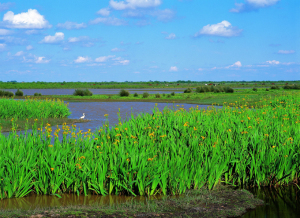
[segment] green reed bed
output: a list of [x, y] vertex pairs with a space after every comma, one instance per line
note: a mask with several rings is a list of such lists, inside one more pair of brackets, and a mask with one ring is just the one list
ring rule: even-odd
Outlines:
[[[214, 188], [218, 183], [252, 186], [271, 186], [298, 183], [300, 168], [299, 144], [300, 110], [299, 94], [263, 99], [257, 103], [256, 109], [247, 107], [247, 99], [243, 99], [237, 104], [244, 105], [238, 108], [232, 103], [222, 109], [213, 108], [209, 110], [194, 108], [187, 111], [177, 106], [177, 110], [164, 109], [162, 113], [157, 108], [153, 108], [153, 114], [142, 114], [126, 122], [110, 127], [108, 122], [101, 128], [95, 132], [82, 132], [77, 130], [75, 126], [63, 125], [62, 130], [58, 129], [54, 131], [55, 141], [51, 144], [51, 136], [52, 128], [48, 126], [38, 129], [35, 124], [32, 134], [18, 136], [15, 131], [8, 136], [0, 135], [0, 198], [22, 197], [33, 191], [39, 194], [53, 194], [66, 193], [87, 194], [91, 191], [97, 194], [105, 195], [110, 194], [150, 195], [161, 194], [182, 194], [188, 189], [198, 189], [205, 185], [210, 189]], [[63, 131], [63, 140], [58, 140], [58, 131]]]
[[40, 100], [28, 98], [24, 100], [16, 100], [4, 98], [0, 100], [0, 118], [4, 119], [13, 118], [25, 119], [32, 118], [61, 118], [69, 116], [71, 113], [68, 108], [66, 104], [62, 101], [58, 99], [57, 100], [51, 99]]

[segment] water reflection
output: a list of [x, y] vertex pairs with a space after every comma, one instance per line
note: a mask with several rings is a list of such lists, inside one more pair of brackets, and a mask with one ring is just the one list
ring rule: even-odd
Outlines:
[[[83, 205], [87, 206], [89, 205], [106, 206], [111, 206], [116, 205], [122, 203], [137, 202], [146, 203], [146, 197], [147, 201], [152, 200], [158, 200], [163, 199], [169, 196], [153, 196], [149, 197], [139, 196], [134, 197], [132, 196], [121, 196], [109, 195], [105, 196], [97, 195], [90, 195], [86, 196], [82, 195], [77, 196], [76, 194], [62, 194], [60, 198], [56, 196], [50, 195], [41, 195], [31, 194], [27, 196], [22, 198], [15, 198], [0, 200], [0, 210], [6, 209], [4, 210], [25, 209], [33, 209], [47, 207], [69, 206], [71, 205], [75, 206], [79, 205]], [[170, 196], [170, 198], [176, 198], [176, 196]]]
[[[40, 93], [43, 95], [71, 95], [74, 93], [75, 89], [21, 89], [21, 90], [24, 94], [25, 95], [34, 95], [34, 93]], [[136, 93], [135, 92], [139, 94], [144, 94], [142, 93], [147, 92], [150, 94], [154, 94], [159, 93], [161, 94], [166, 93], [166, 94], [170, 93], [174, 91], [176, 93], [183, 93], [183, 89], [169, 89], [169, 91], [166, 87], [166, 89], [125, 89], [127, 90], [132, 94]], [[101, 94], [106, 95], [115, 94], [119, 94], [119, 93], [121, 89], [88, 89], [94, 94]], [[3, 89], [6, 91], [10, 91], [14, 93], [18, 90], [16, 89]]]
[[300, 217], [300, 190], [297, 186], [292, 185], [288, 186], [284, 186], [276, 188], [262, 188], [250, 189], [248, 190], [258, 198], [264, 200], [265, 204], [264, 206], [260, 206], [253, 210], [240, 217], [245, 218], [270, 217], [275, 218], [296, 218]]
[[[128, 119], [136, 116], [141, 113], [151, 113], [151, 115], [156, 103], [150, 102], [67, 102], [70, 104], [68, 106], [72, 114], [68, 118], [75, 119], [79, 119], [85, 112], [85, 119], [90, 120], [90, 122], [81, 123], [77, 123], [76, 126], [77, 130], [79, 129], [86, 133], [90, 128], [92, 132], [102, 127], [106, 120], [109, 122], [110, 127], [112, 127], [119, 123], [119, 118], [117, 113], [120, 111], [121, 121], [123, 122]], [[161, 103], [157, 103], [157, 107], [161, 112], [166, 106], [172, 109], [180, 107], [188, 110], [192, 107], [198, 106], [194, 104], [183, 104]], [[199, 109], [203, 108], [204, 110], [212, 106], [209, 105], [199, 105]], [[62, 130], [58, 135], [62, 141]], [[9, 132], [1, 133], [8, 136]], [[59, 125], [58, 128], [62, 129], [62, 125]], [[54, 130], [50, 135], [54, 136]], [[19, 131], [18, 133], [24, 133], [24, 131]], [[54, 141], [54, 137], [52, 137], [52, 144]], [[109, 115], [106, 119], [105, 114]], [[27, 134], [32, 132], [28, 130]], [[57, 129], [53, 126], [53, 130]]]

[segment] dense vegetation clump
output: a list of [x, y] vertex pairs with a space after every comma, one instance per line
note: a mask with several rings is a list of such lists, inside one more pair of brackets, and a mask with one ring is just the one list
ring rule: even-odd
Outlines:
[[15, 93], [15, 96], [23, 96], [23, 92], [22, 91], [18, 89]]
[[134, 93], [134, 97], [138, 97], [138, 93]]
[[143, 94], [143, 98], [148, 98], [149, 97], [149, 93], [148, 92], [144, 92]]
[[126, 96], [126, 97], [130, 95], [130, 92], [127, 90], [122, 89], [121, 91], [120, 89], [119, 95], [122, 97]]
[[13, 97], [14, 96], [13, 92], [0, 90], [0, 97]]
[[277, 90], [281, 88], [278, 86], [271, 86], [271, 89], [277, 89]]
[[40, 93], [34, 93], [34, 96], [42, 96], [42, 94]]
[[92, 96], [93, 94], [90, 90], [86, 89], [85, 90], [81, 89], [75, 89], [74, 93], [72, 94], [75, 96]]
[[161, 96], [158, 92], [157, 94], [155, 94], [156, 99], [157, 98], [161, 98]]
[[192, 89], [190, 88], [186, 88], [188, 89], [184, 90], [184, 93], [191, 93], [192, 91]]
[[286, 85], [282, 88], [285, 89], [294, 89], [299, 90], [300, 89], [300, 85], [296, 85], [298, 84], [294, 85]]
[[252, 90], [257, 92], [258, 90], [258, 89], [254, 87]]
[[36, 100], [27, 98], [23, 101], [17, 101], [10, 99], [0, 99], [0, 117], [5, 119], [12, 118], [24, 119], [29, 118], [59, 118], [68, 117], [71, 113], [67, 106], [63, 101], [57, 100], [45, 99], [47, 100]]
[[175, 92], [173, 92], [172, 91], [171, 96], [175, 96]]

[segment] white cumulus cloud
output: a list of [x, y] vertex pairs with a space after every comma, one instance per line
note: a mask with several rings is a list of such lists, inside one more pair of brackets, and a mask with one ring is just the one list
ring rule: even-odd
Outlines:
[[51, 60], [46, 60], [45, 57], [35, 57], [35, 61], [33, 62], [38, 63], [49, 63], [50, 61]]
[[163, 2], [160, 0], [132, 0], [118, 1], [110, 0], [110, 2], [109, 3], [112, 8], [116, 10], [134, 9], [141, 8], [149, 8], [158, 6]]
[[0, 43], [0, 51], [2, 51], [6, 48], [6, 44], [2, 43]]
[[69, 29], [67, 30], [75, 29], [79, 29], [86, 28], [87, 25], [84, 23], [79, 23], [67, 21], [65, 23], [61, 23], [57, 24], [57, 28], [62, 29]]
[[170, 34], [166, 37], [164, 38], [169, 39], [175, 39], [176, 37], [177, 36], [173, 33]]
[[90, 58], [88, 57], [79, 56], [76, 60], [73, 61], [76, 63], [82, 63], [90, 61]]
[[276, 53], [281, 54], [292, 54], [296, 52], [293, 50], [280, 50]]
[[68, 42], [79, 42], [80, 40], [80, 38], [76, 37], [70, 37], [68, 40]]
[[50, 28], [51, 26], [47, 20], [35, 9], [29, 9], [28, 12], [24, 12], [15, 15], [12, 11], [8, 11], [8, 12], [4, 14], [3, 19], [4, 24], [6, 24], [6, 27], [10, 28], [31, 29], [39, 29]]
[[110, 50], [113, 52], [117, 52], [124, 51], [123, 49], [118, 48], [114, 48]]
[[12, 34], [12, 31], [5, 29], [0, 29], [0, 35], [8, 35]]
[[105, 62], [110, 59], [116, 56], [112, 55], [109, 55], [107, 56], [102, 56], [95, 59], [96, 62]]
[[209, 35], [227, 37], [231, 37], [241, 35], [239, 34], [243, 31], [242, 30], [232, 26], [231, 23], [225, 20], [219, 23], [210, 25], [210, 24], [207, 25], [202, 28], [199, 32], [195, 34], [195, 37], [197, 37], [201, 35]]
[[64, 38], [64, 33], [60, 32], [56, 32], [54, 36], [49, 35], [44, 38], [41, 42], [44, 43], [56, 43], [62, 41]]
[[110, 12], [109, 8], [103, 8], [101, 9], [96, 13], [101, 15], [104, 16], [109, 16], [110, 14]]
[[175, 66], [171, 66], [169, 70], [170, 72], [174, 72], [178, 71], [178, 68]]
[[127, 25], [127, 22], [124, 20], [118, 18], [110, 17], [105, 18], [101, 17], [102, 18], [97, 18], [91, 21], [90, 20], [90, 24], [95, 24], [102, 23], [106, 25], [119, 26], [123, 25]]
[[280, 63], [279, 61], [273, 60], [271, 61], [265, 61], [269, 64], [276, 64], [276, 65]]
[[15, 56], [20, 56], [24, 54], [24, 52], [22, 51], [20, 51], [16, 53]]
[[33, 48], [33, 46], [29, 45], [27, 47], [26, 45], [26, 50], [32, 50]]
[[247, 12], [259, 9], [260, 8], [268, 7], [274, 5], [280, 1], [281, 0], [246, 0], [245, 3], [235, 3], [235, 5], [236, 7], [230, 10], [230, 12], [237, 13], [243, 12]]

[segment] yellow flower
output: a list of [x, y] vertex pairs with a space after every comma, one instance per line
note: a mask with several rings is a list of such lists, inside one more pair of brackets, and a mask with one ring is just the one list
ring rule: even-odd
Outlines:
[[272, 148], [275, 148], [277, 146], [272, 146]]
[[107, 114], [103, 115], [106, 117], [109, 115]]
[[54, 146], [50, 144], [49, 146], [48, 144], [48, 147], [52, 147]]
[[231, 129], [228, 129], [229, 132], [231, 132]]
[[94, 138], [94, 140], [98, 140], [98, 138]]
[[197, 130], [195, 126], [194, 129], [195, 132]]
[[52, 172], [54, 169], [54, 168], [50, 168]]
[[130, 159], [129, 158], [125, 159], [129, 162], [130, 162]]
[[203, 136], [200, 137], [204, 140], [206, 138]]

